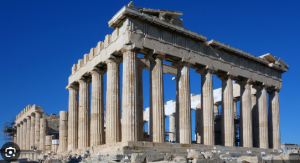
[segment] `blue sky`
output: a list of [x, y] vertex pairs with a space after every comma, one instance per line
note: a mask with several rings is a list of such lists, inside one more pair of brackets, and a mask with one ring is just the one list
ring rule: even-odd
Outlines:
[[[106, 34], [111, 34], [114, 29], [108, 28], [108, 22], [112, 17], [122, 6], [127, 5], [130, 1], [91, 1], [60, 1], [56, 0], [46, 1], [29, 0], [25, 1], [17, 0], [1, 0], [0, 5], [0, 52], [1, 58], [0, 71], [1, 75], [0, 88], [0, 99], [1, 105], [0, 126], [14, 117], [29, 104], [36, 104], [42, 107], [47, 114], [54, 113], [58, 114], [60, 110], [68, 110], [68, 92], [66, 88], [72, 65], [82, 59], [84, 54], [89, 53], [89, 49], [96, 46], [98, 41], [103, 41]], [[182, 11], [184, 27], [207, 37], [208, 41], [213, 39], [258, 56], [268, 53], [283, 59], [290, 66], [290, 70], [282, 75], [283, 81], [283, 86], [280, 92], [280, 114], [282, 143], [300, 143], [299, 116], [300, 112], [299, 101], [299, 63], [300, 23], [299, 19], [300, 13], [300, 1], [216, 1], [173, 1], [160, 1], [156, 0], [146, 1], [136, 0], [134, 5], [148, 8], [174, 10]], [[175, 100], [175, 81], [171, 81], [173, 75], [164, 75], [165, 87], [165, 101]], [[191, 93], [200, 95], [200, 75], [191, 69]], [[144, 108], [149, 107], [149, 71], [144, 70]], [[215, 77], [213, 83], [215, 89], [221, 87], [221, 81]], [[5, 143], [0, 139], [0, 145]], [[104, 82], [106, 85], [106, 74]]]

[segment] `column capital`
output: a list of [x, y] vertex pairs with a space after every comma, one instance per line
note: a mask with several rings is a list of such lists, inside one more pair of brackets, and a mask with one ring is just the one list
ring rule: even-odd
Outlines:
[[179, 67], [184, 66], [191, 67], [192, 62], [190, 62], [190, 60], [183, 58], [182, 59], [182, 60], [175, 62], [172, 63], [172, 67], [179, 68]]
[[122, 58], [120, 57], [114, 56], [112, 55], [106, 60], [105, 61], [106, 64], [113, 62], [118, 63], [116, 64], [120, 64], [122, 62]]
[[15, 124], [18, 126], [16, 127], [20, 127], [20, 123]]
[[32, 112], [30, 116], [33, 117], [35, 117], [35, 114], [37, 113], [33, 112]]
[[255, 90], [259, 91], [263, 89], [267, 89], [271, 86], [267, 85], [263, 84], [265, 83], [254, 83], [252, 86], [252, 88], [257, 89]]
[[216, 78], [219, 78], [221, 80], [234, 79], [235, 77], [235, 76], [227, 74], [220, 74], [216, 76], [218, 77]]
[[211, 73], [212, 74], [216, 71], [214, 69], [206, 67], [202, 67], [204, 68], [198, 68], [196, 69], [196, 73], [198, 73], [202, 75], [206, 74], [207, 73]]
[[253, 80], [250, 78], [239, 78], [241, 79], [237, 79], [236, 82], [237, 84], [242, 85], [249, 84], [253, 84]]
[[155, 60], [157, 58], [163, 60], [165, 60], [165, 53], [160, 52], [160, 51], [155, 50], [145, 55], [144, 58], [148, 60]]
[[65, 88], [69, 90], [74, 90], [78, 91], [79, 89], [78, 84], [78, 82], [76, 86], [73, 82], [72, 84], [69, 85]]
[[25, 122], [27, 122], [27, 118], [24, 118], [23, 120], [23, 124]]
[[91, 78], [81, 77], [78, 81], [78, 83], [90, 83], [91, 82]]
[[278, 87], [273, 86], [269, 86], [267, 89], [267, 90], [269, 93], [274, 92], [272, 91], [280, 92], [281, 89]]
[[101, 75], [105, 74], [105, 70], [104, 70], [100, 68], [96, 67], [91, 71], [90, 72], [92, 76], [95, 75], [99, 75], [97, 74]]
[[124, 45], [122, 49], [121, 48], [121, 52], [124, 52], [122, 53], [130, 51], [133, 52], [137, 52], [138, 50], [138, 48], [134, 46], [136, 45], [134, 44], [127, 44], [129, 45]]

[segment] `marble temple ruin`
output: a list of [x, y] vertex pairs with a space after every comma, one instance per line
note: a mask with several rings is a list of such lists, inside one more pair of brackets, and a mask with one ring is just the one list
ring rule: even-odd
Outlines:
[[[149, 151], [156, 151], [160, 153], [187, 153], [188, 149], [199, 150], [218, 150], [237, 151], [245, 154], [250, 150], [254, 153], [266, 152], [271, 153], [281, 149], [280, 134], [279, 93], [282, 86], [281, 74], [288, 71], [289, 67], [282, 59], [275, 57], [269, 53], [258, 57], [214, 40], [208, 41], [206, 37], [183, 28], [183, 21], [179, 18], [183, 13], [179, 11], [149, 9], [134, 6], [132, 1], [128, 6], [121, 8], [108, 23], [109, 27], [114, 29], [111, 35], [106, 35], [104, 41], [101, 41], [78, 61], [72, 68], [72, 73], [69, 77], [66, 89], [69, 91], [69, 105], [68, 112], [64, 111], [60, 112], [59, 143], [57, 154], [81, 154], [88, 150], [91, 155], [103, 154], [112, 155], [138, 153], [145, 153]], [[17, 143], [26, 129], [32, 132], [27, 132], [26, 141], [21, 141], [21, 146], [28, 148], [28, 144], [34, 144], [40, 148], [45, 146], [42, 138], [46, 140], [42, 126], [42, 109], [34, 105], [31, 110], [17, 116]], [[175, 74], [176, 90], [176, 97], [175, 101], [164, 102], [164, 74]], [[190, 78], [190, 68], [194, 69], [201, 77], [201, 95], [191, 95]], [[150, 90], [143, 90], [143, 69], [150, 71]], [[196, 141], [192, 141], [192, 130], [191, 109], [195, 110], [196, 127], [195, 131]], [[143, 108], [143, 91], [149, 91], [150, 105], [145, 111]], [[222, 82], [222, 87], [213, 91], [213, 75], [217, 76]], [[171, 142], [165, 139], [165, 116], [169, 116], [169, 138]], [[215, 123], [215, 116], [219, 116], [220, 135], [216, 140]], [[148, 121], [149, 134], [145, 136], [144, 123]], [[107, 78], [106, 93], [104, 89], [103, 77], [106, 72]], [[240, 110], [238, 116], [237, 109], [237, 101], [240, 101]], [[121, 62], [123, 67], [122, 79], [120, 75], [120, 66]], [[35, 120], [31, 116], [31, 124], [28, 119], [34, 112]], [[165, 64], [163, 60], [173, 64], [171, 65]], [[137, 53], [145, 56], [138, 58]], [[107, 99], [104, 107], [104, 95]], [[221, 104], [221, 115], [218, 109]]]

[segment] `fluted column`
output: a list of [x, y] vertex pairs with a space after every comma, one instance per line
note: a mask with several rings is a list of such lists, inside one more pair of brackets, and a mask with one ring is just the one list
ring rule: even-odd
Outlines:
[[213, 70], [207, 69], [200, 69], [202, 70], [197, 70], [201, 75], [201, 107], [203, 110], [203, 115], [202, 134], [202, 141], [204, 145], [215, 145], [214, 123], [214, 108], [213, 89], [213, 77], [212, 79]]
[[177, 65], [175, 65], [177, 68], [177, 75], [176, 79], [177, 83], [176, 84], [177, 94], [176, 105], [178, 105], [177, 109], [176, 107], [176, 112], [178, 119], [175, 120], [178, 121], [178, 128], [176, 125], [176, 130], [178, 129], [178, 132], [179, 132], [176, 136], [177, 142], [185, 144], [191, 144], [191, 111], [190, 90], [190, 80], [189, 63], [185, 62], [182, 62]]
[[280, 128], [280, 123], [279, 98], [279, 89], [275, 88], [276, 89], [270, 90], [269, 95], [269, 134], [269, 147], [271, 148], [278, 149], [278, 151], [281, 147], [281, 143]]
[[221, 124], [222, 122], [221, 132], [222, 144], [225, 146], [235, 146], [235, 142], [234, 125], [234, 108], [233, 103], [234, 105], [233, 92], [233, 87], [232, 76], [221, 76], [220, 78], [222, 81], [222, 109]]
[[[26, 116], [27, 122], [27, 124], [26, 131], [27, 129], [26, 134], [26, 150], [30, 150], [30, 139], [31, 133], [30, 135], [31, 127], [31, 118], [29, 115], [27, 118]], [[30, 154], [26, 154], [26, 155], [29, 159], [30, 155]]]
[[155, 54], [150, 57], [150, 93], [151, 99], [150, 97], [151, 103], [150, 108], [152, 111], [152, 117], [153, 121], [152, 126], [152, 136], [153, 142], [165, 142], [165, 130], [164, 109], [164, 95], [163, 74], [163, 63], [162, 63], [164, 56]]
[[99, 69], [91, 71], [92, 77], [92, 100], [91, 105], [92, 103], [91, 110], [91, 146], [95, 146], [99, 145], [104, 144], [104, 118], [104, 102], [103, 81], [103, 77], [104, 71], [98, 70]]
[[31, 146], [35, 146], [35, 115], [33, 112], [31, 115], [30, 121], [31, 119], [30, 134], [30, 144], [29, 148], [30, 150]]
[[64, 152], [67, 151], [68, 145], [68, 112], [66, 111], [60, 111], [59, 116], [60, 120], [59, 127], [59, 148], [60, 152]]
[[202, 140], [202, 138], [201, 138], [203, 134], [202, 133], [203, 129], [202, 131], [203, 124], [202, 126], [203, 121], [203, 117], [202, 116], [203, 113], [202, 110], [203, 112], [202, 108], [197, 108], [195, 112], [196, 126], [195, 134], [196, 136], [196, 141], [198, 144], [203, 143]]
[[253, 141], [253, 147], [255, 147], [259, 148], [260, 144], [259, 146], [259, 138], [260, 140], [259, 135], [259, 113], [257, 104], [258, 99], [256, 94], [251, 94], [251, 98], [252, 112], [252, 125]]
[[69, 91], [69, 106], [68, 123], [68, 150], [73, 150], [78, 148], [78, 111], [78, 86], [71, 86], [67, 88]]
[[[107, 67], [107, 79], [106, 106], [106, 143], [113, 143], [120, 142], [121, 140], [121, 126], [120, 117], [121, 113], [120, 106], [121, 101], [120, 98], [120, 78], [119, 65], [121, 60], [117, 58], [113, 58], [115, 59], [110, 59], [106, 61]], [[124, 115], [122, 118], [124, 119]]]
[[21, 135], [20, 130], [20, 123], [18, 123], [17, 126], [17, 141], [16, 142], [19, 147], [20, 147], [20, 133]]
[[122, 103], [122, 110], [123, 108], [122, 115], [122, 142], [133, 141], [137, 141], [138, 139], [138, 132], [137, 105], [137, 77], [136, 79], [137, 73], [137, 55], [136, 51], [129, 49], [125, 49], [127, 50], [123, 50], [123, 74]]
[[[233, 101], [234, 111], [234, 118], [237, 119], [238, 119], [237, 104], [238, 100], [239, 102], [239, 97], [235, 97]], [[238, 146], [238, 138], [237, 140], [238, 136], [238, 126], [236, 122], [234, 125], [234, 129], [235, 137], [234, 135], [235, 142], [235, 146]]]
[[138, 66], [137, 72], [138, 72], [137, 76], [138, 90], [138, 105], [137, 103], [138, 107], [137, 109], [138, 113], [138, 136], [139, 134], [138, 139], [139, 137], [138, 141], [143, 141], [144, 139], [144, 128], [143, 111], [143, 68], [142, 66]]
[[268, 137], [268, 116], [267, 111], [268, 113], [267, 102], [267, 95], [266, 86], [261, 86], [260, 90], [258, 87], [257, 92], [258, 103], [259, 117], [259, 147], [262, 148], [269, 148]]
[[20, 130], [19, 134], [20, 132], [19, 140], [19, 144], [18, 144], [20, 149], [23, 150], [23, 144], [24, 140], [23, 131], [23, 121], [21, 121], [20, 124], [20, 129], [18, 130]]
[[79, 112], [78, 131], [78, 149], [89, 147], [89, 139], [90, 133], [89, 128], [90, 120], [89, 95], [89, 86], [90, 80], [88, 79], [82, 79], [78, 81], [79, 83]]
[[34, 144], [37, 148], [39, 151], [40, 147], [39, 149], [40, 141], [40, 120], [42, 116], [42, 113], [40, 112], [35, 112], [35, 139]]
[[172, 113], [169, 117], [169, 140], [174, 141], [176, 140], [176, 136], [175, 131], [176, 131], [175, 126], [175, 115], [173, 114]]
[[[23, 137], [21, 138], [22, 140], [21, 139], [22, 143], [22, 146], [23, 150], [27, 150], [27, 119], [24, 119], [23, 122]], [[26, 154], [23, 155], [26, 156]]]
[[45, 118], [40, 118], [40, 143], [39, 148], [40, 150], [44, 150], [45, 152], [45, 142], [47, 131], [47, 122]]
[[240, 93], [241, 97], [240, 98], [240, 109], [241, 107], [240, 114], [240, 135], [239, 133], [240, 139], [240, 146], [247, 147], [253, 147], [252, 124], [252, 112], [251, 106], [252, 108], [251, 101], [251, 89], [250, 85], [251, 81], [250, 79], [246, 80], [242, 80], [238, 81], [238, 84], [240, 84]]

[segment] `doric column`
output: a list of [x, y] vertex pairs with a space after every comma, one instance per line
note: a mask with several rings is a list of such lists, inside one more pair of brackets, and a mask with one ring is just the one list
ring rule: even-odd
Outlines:
[[20, 129], [18, 130], [20, 130], [19, 134], [20, 132], [19, 140], [19, 144], [18, 144], [20, 149], [23, 150], [23, 144], [24, 140], [23, 131], [23, 121], [20, 121]]
[[251, 86], [250, 88], [251, 79], [246, 79], [248, 80], [242, 80], [238, 81], [238, 84], [240, 84], [240, 96], [241, 94], [240, 101], [240, 134], [239, 132], [240, 140], [240, 146], [247, 147], [253, 147], [252, 124], [252, 115], [251, 110], [252, 112], [251, 106], [252, 108], [251, 101]]
[[47, 131], [47, 122], [45, 118], [40, 118], [40, 142], [39, 149], [45, 151], [45, 142]]
[[21, 133], [20, 128], [20, 123], [18, 123], [17, 126], [17, 142], [16, 142], [19, 147], [20, 147], [20, 133], [21, 135], [20, 131]]
[[221, 124], [222, 122], [221, 132], [222, 144], [225, 146], [235, 146], [235, 142], [234, 125], [234, 110], [233, 101], [234, 103], [233, 94], [233, 87], [232, 76], [223, 75], [218, 77], [222, 80], [222, 107]]
[[137, 54], [135, 50], [130, 49], [132, 45], [127, 45], [130, 48], [126, 49], [123, 49], [123, 74], [122, 103], [122, 140], [123, 142], [132, 141], [137, 141], [138, 139], [138, 132], [137, 105], [137, 77], [136, 79], [137, 73]]
[[[238, 119], [237, 104], [238, 100], [239, 102], [239, 97], [235, 97], [233, 101], [234, 111], [234, 118], [237, 119]], [[238, 126], [236, 122], [234, 125], [234, 129], [235, 137], [234, 135], [235, 141], [235, 146], [238, 146], [238, 138], [237, 140], [238, 136]]]
[[35, 112], [35, 141], [34, 143], [36, 144], [34, 144], [37, 148], [39, 151], [40, 147], [39, 149], [40, 141], [40, 120], [42, 116], [42, 113], [40, 112]]
[[252, 116], [252, 125], [253, 141], [253, 147], [255, 147], [259, 148], [259, 138], [260, 140], [259, 135], [259, 113], [257, 103], [258, 103], [257, 101], [258, 99], [256, 94], [251, 94]]
[[191, 144], [191, 111], [190, 90], [190, 80], [189, 63], [185, 62], [180, 62], [182, 63], [177, 63], [177, 65], [173, 65], [177, 67], [177, 73], [176, 82], [177, 80], [176, 87], [177, 92], [176, 107], [176, 121], [178, 121], [178, 125], [176, 127], [177, 132], [179, 132], [176, 136], [177, 142], [185, 144]]
[[[121, 140], [121, 126], [120, 117], [121, 113], [120, 102], [121, 104], [120, 95], [120, 78], [119, 65], [121, 60], [118, 58], [114, 58], [106, 61], [107, 67], [107, 79], [106, 106], [106, 143], [113, 143], [120, 142]], [[124, 111], [124, 106], [123, 108], [123, 113]], [[124, 115], [123, 118], [124, 120]]]
[[269, 125], [269, 147], [271, 148], [278, 149], [278, 151], [281, 147], [281, 143], [280, 128], [280, 123], [279, 98], [279, 89], [275, 88], [276, 89], [271, 89], [269, 92]]
[[59, 148], [61, 152], [63, 152], [67, 151], [68, 145], [68, 112], [66, 111], [60, 111], [59, 116], [60, 120], [59, 127]]
[[138, 74], [137, 74], [138, 92], [137, 99], [138, 97], [138, 105], [137, 103], [138, 109], [137, 107], [138, 115], [138, 136], [138, 141], [143, 141], [144, 139], [144, 128], [143, 111], [143, 68], [145, 67], [139, 66], [138, 66], [137, 70]]
[[264, 86], [258, 86], [257, 91], [257, 97], [259, 116], [259, 148], [269, 148], [268, 137], [268, 116], [267, 99], [267, 93], [266, 86], [262, 85]]
[[78, 111], [78, 86], [75, 86], [73, 85], [67, 88], [69, 91], [69, 104], [68, 121], [68, 150], [73, 150], [78, 148]]
[[169, 140], [174, 141], [176, 140], [176, 135], [175, 130], [176, 132], [175, 125], [175, 114], [171, 114], [169, 117]]
[[33, 113], [32, 112], [31, 116], [30, 120], [31, 119], [30, 134], [30, 143], [29, 150], [31, 146], [35, 146], [35, 114]]
[[150, 121], [153, 119], [152, 126], [152, 141], [155, 142], [165, 142], [165, 130], [164, 109], [164, 94], [163, 73], [163, 64], [162, 62], [165, 56], [161, 55], [153, 54], [153, 55], [149, 57], [150, 61], [150, 101], [151, 105], [150, 110], [152, 110], [151, 120]]
[[203, 143], [201, 138], [203, 134], [202, 133], [203, 130], [202, 129], [203, 118], [202, 115], [203, 114], [202, 110], [203, 112], [202, 108], [197, 108], [195, 112], [196, 126], [195, 134], [196, 136], [196, 141], [198, 144]]
[[[31, 127], [31, 118], [29, 115], [27, 118], [26, 116], [27, 122], [27, 126], [26, 131], [27, 129], [26, 134], [26, 150], [30, 150], [30, 139], [31, 133], [30, 135]], [[31, 156], [29, 155], [31, 154], [27, 154], [27, 157]]]
[[79, 112], [78, 131], [78, 149], [89, 147], [89, 139], [90, 133], [89, 129], [90, 119], [90, 113], [89, 102], [90, 104], [89, 95], [89, 87], [90, 79], [87, 79], [83, 78], [85, 79], [81, 79], [77, 82], [79, 82]]
[[91, 146], [95, 146], [99, 145], [104, 144], [104, 118], [104, 101], [103, 82], [103, 77], [104, 71], [98, 70], [100, 69], [96, 69], [91, 72], [92, 76], [92, 100], [91, 105], [92, 103], [91, 110]]
[[202, 70], [197, 70], [201, 75], [201, 107], [203, 111], [202, 136], [202, 141], [204, 145], [215, 145], [214, 123], [214, 108], [213, 89], [213, 80], [212, 76], [213, 74], [213, 70], [207, 69], [200, 69]]
[[21, 139], [22, 143], [22, 146], [23, 150], [27, 150], [27, 119], [23, 119], [23, 137], [21, 138], [22, 140]]

